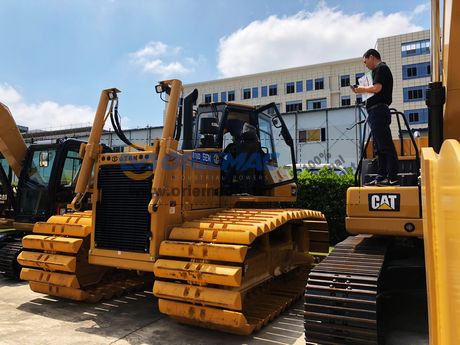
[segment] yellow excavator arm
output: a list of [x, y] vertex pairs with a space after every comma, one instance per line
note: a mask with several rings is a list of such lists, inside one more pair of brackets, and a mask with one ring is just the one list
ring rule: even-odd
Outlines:
[[19, 131], [11, 113], [8, 107], [2, 103], [0, 103], [0, 151], [6, 159], [9, 165], [13, 170], [16, 176], [20, 176], [21, 166], [26, 154], [27, 147]]

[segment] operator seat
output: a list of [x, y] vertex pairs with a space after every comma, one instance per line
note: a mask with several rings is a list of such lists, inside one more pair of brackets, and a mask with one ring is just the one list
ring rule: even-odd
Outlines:
[[223, 154], [222, 169], [222, 191], [224, 195], [240, 194], [247, 195], [260, 195], [264, 184], [263, 178], [264, 174], [263, 158], [264, 158], [256, 128], [249, 123], [236, 119], [227, 120], [226, 128], [233, 137], [233, 142], [226, 147]]

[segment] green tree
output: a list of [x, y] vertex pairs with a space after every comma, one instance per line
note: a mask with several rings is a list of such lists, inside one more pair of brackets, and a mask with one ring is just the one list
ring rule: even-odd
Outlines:
[[346, 175], [337, 175], [332, 169], [324, 168], [318, 172], [320, 173], [314, 174], [307, 170], [304, 171], [298, 175], [298, 195], [296, 207], [321, 211], [325, 215], [328, 222], [330, 237], [331, 246], [345, 239], [348, 235], [345, 229], [346, 205], [346, 192], [348, 188], [354, 185], [354, 177], [353, 172], [350, 168]]

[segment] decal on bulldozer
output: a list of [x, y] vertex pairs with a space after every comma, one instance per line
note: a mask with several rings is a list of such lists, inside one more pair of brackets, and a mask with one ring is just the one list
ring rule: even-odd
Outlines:
[[369, 211], [387, 211], [400, 212], [400, 194], [380, 193], [368, 194], [368, 199]]

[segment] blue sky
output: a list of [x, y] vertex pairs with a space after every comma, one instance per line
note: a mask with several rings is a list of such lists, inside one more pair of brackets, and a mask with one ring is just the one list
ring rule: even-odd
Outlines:
[[364, 1], [236, 0], [171, 0], [167, 1], [89, 0], [70, 1], [66, 0], [0, 0], [0, 41], [2, 45], [0, 57], [0, 101], [9, 106], [18, 123], [34, 129], [54, 128], [91, 123], [101, 89], [112, 87], [121, 88], [120, 109], [126, 128], [161, 125], [163, 104], [154, 92], [154, 86], [158, 80], [177, 78], [189, 83], [257, 72], [279, 69], [360, 56], [364, 49], [375, 44], [375, 38], [430, 28], [429, 3], [423, 0], [393, 1]]

